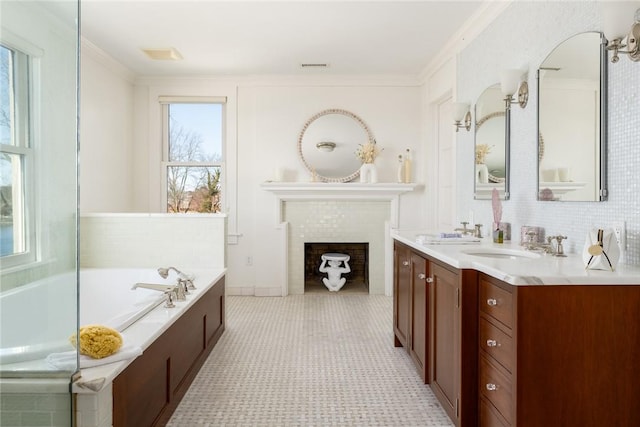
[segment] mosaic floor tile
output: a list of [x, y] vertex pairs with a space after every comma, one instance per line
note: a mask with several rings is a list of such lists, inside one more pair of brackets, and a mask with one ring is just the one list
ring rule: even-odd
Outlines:
[[309, 294], [284, 297], [255, 297], [227, 296], [227, 329], [207, 360], [168, 424], [173, 427], [210, 426], [427, 426], [448, 427], [453, 425], [428, 387], [422, 383], [405, 349], [393, 347], [392, 316], [392, 298], [378, 295], [337, 294]]

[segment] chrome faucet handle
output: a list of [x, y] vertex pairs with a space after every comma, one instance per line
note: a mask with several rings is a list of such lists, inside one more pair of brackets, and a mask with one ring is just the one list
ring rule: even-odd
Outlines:
[[561, 257], [567, 257], [564, 253], [562, 242], [563, 240], [567, 239], [567, 236], [557, 235], [559, 236], [555, 236], [557, 243], [556, 254], [555, 252], [554, 256]]
[[176, 296], [176, 300], [179, 301], [185, 301], [186, 299], [186, 295], [188, 291], [186, 289], [186, 284], [184, 284], [182, 280], [179, 279], [174, 291]]
[[461, 223], [463, 227], [454, 229], [454, 231], [459, 232], [463, 235], [473, 234], [475, 232], [471, 229], [467, 228], [467, 226], [469, 223], [470, 222], [462, 221]]
[[525, 244], [525, 250], [532, 250], [536, 249], [536, 243], [534, 240], [537, 235], [537, 232], [533, 231], [527, 231], [526, 234], [528, 236], [528, 240]]
[[481, 230], [482, 224], [475, 224], [475, 226], [474, 237], [481, 238], [483, 238]]
[[175, 304], [173, 302], [175, 291], [173, 290], [168, 290], [164, 292], [167, 298], [164, 306], [167, 308], [174, 308], [175, 306]]

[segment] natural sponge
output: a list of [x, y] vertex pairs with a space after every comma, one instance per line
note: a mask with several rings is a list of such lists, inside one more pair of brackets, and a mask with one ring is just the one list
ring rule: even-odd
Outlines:
[[[98, 325], [89, 325], [79, 328], [79, 349], [81, 354], [89, 356], [95, 359], [100, 359], [116, 353], [121, 348], [123, 341], [122, 337], [119, 332], [109, 327]], [[76, 333], [69, 338], [72, 345], [76, 346]]]

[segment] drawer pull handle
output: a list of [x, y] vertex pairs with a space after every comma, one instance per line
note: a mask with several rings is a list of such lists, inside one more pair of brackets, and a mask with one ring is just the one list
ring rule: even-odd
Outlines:
[[418, 276], [418, 278], [422, 280], [426, 279], [426, 274], [422, 273], [419, 273]]
[[409, 265], [409, 261], [403, 261], [403, 266], [408, 266]]
[[498, 342], [497, 341], [492, 339], [488, 339], [486, 342], [486, 345], [489, 347], [496, 347], [500, 346]]
[[493, 298], [489, 298], [488, 300], [487, 298], [487, 305], [492, 306], [497, 306], [498, 302], [497, 300]]
[[498, 387], [496, 384], [491, 383], [487, 383], [486, 385], [486, 389], [489, 391], [496, 391]]
[[434, 280], [433, 277], [428, 277], [427, 279], [426, 277], [426, 282], [429, 283], [433, 283]]

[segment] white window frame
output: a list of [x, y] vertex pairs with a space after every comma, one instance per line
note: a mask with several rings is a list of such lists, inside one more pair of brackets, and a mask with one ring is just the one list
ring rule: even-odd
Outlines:
[[3, 31], [2, 46], [14, 52], [14, 100], [13, 105], [18, 108], [12, 112], [15, 123], [13, 138], [14, 144], [0, 144], [0, 152], [21, 156], [21, 175], [13, 178], [13, 221], [20, 221], [18, 227], [14, 227], [14, 232], [18, 231], [14, 239], [19, 238], [24, 244], [21, 252], [6, 256], [0, 257], [0, 267], [3, 271], [28, 265], [37, 261], [39, 251], [36, 224], [35, 180], [36, 176], [35, 170], [34, 131], [36, 124], [35, 101], [39, 92], [38, 79], [38, 50], [27, 44], [12, 42], [11, 33]]
[[[161, 122], [162, 130], [162, 150], [161, 173], [161, 200], [163, 212], [167, 213], [168, 199], [167, 177], [169, 167], [219, 167], [221, 171], [221, 190], [220, 205], [224, 211], [227, 187], [226, 182], [226, 111], [227, 97], [223, 96], [159, 96], [159, 102], [161, 106], [162, 116]], [[221, 162], [181, 162], [169, 161], [169, 104], [187, 104], [222, 104], [221, 131], [222, 135]]]

